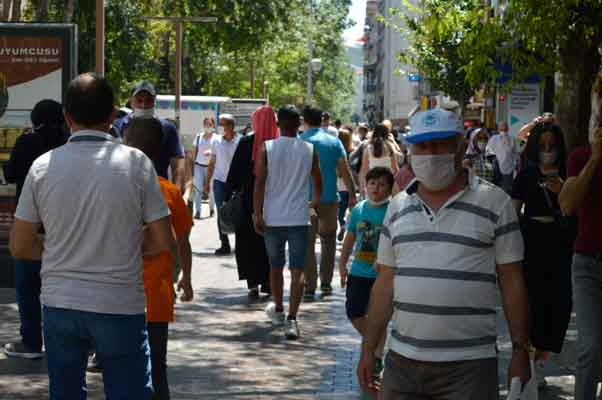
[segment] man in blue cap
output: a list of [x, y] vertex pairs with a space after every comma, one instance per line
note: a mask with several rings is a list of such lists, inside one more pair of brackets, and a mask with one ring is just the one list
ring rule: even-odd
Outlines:
[[411, 152], [411, 165], [416, 178], [392, 200], [384, 220], [376, 262], [379, 273], [373, 289], [368, 314], [368, 331], [363, 343], [358, 375], [362, 386], [367, 389], [374, 387], [373, 372], [375, 351], [390, 319], [392, 327], [381, 390], [382, 399], [424, 400], [433, 399], [464, 400], [469, 399], [498, 400], [498, 381], [496, 347], [496, 329], [497, 281], [499, 281], [513, 345], [509, 376], [518, 377], [526, 384], [530, 378], [527, 295], [522, 272], [523, 243], [512, 201], [502, 190], [470, 175], [461, 165], [465, 149], [461, 119], [453, 112], [437, 109], [416, 114], [411, 121], [411, 132], [405, 137]]

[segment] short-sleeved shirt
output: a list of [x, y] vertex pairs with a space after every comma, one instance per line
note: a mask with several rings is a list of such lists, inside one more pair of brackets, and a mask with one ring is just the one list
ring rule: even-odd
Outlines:
[[418, 181], [412, 181], [407, 190], [394, 197], [387, 210], [379, 243], [377, 263], [394, 269], [394, 310], [389, 348], [407, 358], [429, 362], [442, 362], [492, 358], [496, 357], [496, 309], [497, 305], [496, 264], [508, 264], [523, 261], [524, 247], [517, 216], [510, 197], [499, 188], [476, 177], [471, 177], [465, 189], [451, 198], [435, 213], [421, 199], [417, 193]]
[[[588, 254], [602, 252], [602, 164], [599, 164], [597, 169], [590, 185], [589, 191], [583, 205], [579, 211], [578, 216], [578, 235], [575, 244], [575, 252]], [[591, 157], [591, 147], [582, 147], [573, 151], [570, 156], [567, 165], [567, 177], [577, 177], [581, 172]]]
[[[155, 161], [155, 165], [158, 175], [168, 179], [168, 170], [171, 158], [184, 158], [185, 154], [184, 149], [181, 143], [179, 135], [175, 125], [169, 121], [163, 118], [158, 118], [163, 128], [164, 138], [164, 150], [161, 154]], [[133, 118], [131, 114], [118, 120], [113, 123], [113, 129], [119, 138], [123, 138], [125, 128]]]
[[515, 169], [518, 157], [518, 145], [514, 137], [509, 134], [499, 134], [491, 137], [488, 143], [486, 152], [496, 155], [501, 173], [505, 175], [509, 175], [513, 173]]
[[209, 138], [205, 138], [205, 133], [201, 131], [197, 136], [194, 143], [197, 150], [197, 156], [195, 160], [195, 164], [202, 166], [208, 166], [211, 158], [212, 150], [213, 146], [217, 140], [216, 135], [212, 133]]
[[42, 281], [41, 300], [45, 306], [100, 313], [133, 315], [145, 313], [145, 296], [142, 277], [142, 257], [143, 225], [156, 221], [170, 214], [160, 189], [156, 172], [151, 162], [141, 151], [114, 142], [112, 136], [96, 131], [80, 131], [73, 135], [67, 144], [43, 155], [34, 162], [26, 179], [16, 213], [16, 218], [32, 223], [41, 223], [46, 230], [41, 275]]
[[340, 159], [346, 157], [346, 152], [340, 140], [319, 128], [309, 128], [301, 136], [302, 139], [314, 145], [314, 148], [318, 156], [323, 186], [320, 202], [325, 203], [334, 203], [338, 201], [337, 188], [337, 180], [336, 171], [338, 163]]
[[376, 272], [374, 268], [374, 263], [376, 260], [380, 235], [382, 228], [382, 224], [388, 207], [388, 203], [380, 206], [372, 206], [366, 199], [358, 204], [352, 209], [347, 227], [347, 231], [355, 236], [355, 241], [353, 253], [354, 257], [351, 267], [350, 275], [367, 278], [376, 278]]
[[[173, 322], [174, 307], [173, 273], [174, 259], [170, 251], [166, 251], [157, 255], [144, 257], [144, 267], [143, 278], [147, 304], [146, 315], [148, 322]], [[171, 213], [171, 224], [176, 237], [186, 237], [193, 225], [193, 220], [179, 190], [175, 185], [159, 176], [160, 189]]]
[[231, 163], [241, 137], [242, 136], [236, 133], [232, 140], [227, 140], [222, 136], [215, 139], [212, 148], [212, 152], [216, 159], [215, 164], [213, 178], [218, 181], [225, 182], [227, 181]]

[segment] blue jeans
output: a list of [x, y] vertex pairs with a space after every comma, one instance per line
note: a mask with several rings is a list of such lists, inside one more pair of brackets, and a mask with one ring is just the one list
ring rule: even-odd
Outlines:
[[151, 400], [153, 395], [149, 344], [144, 314], [130, 315], [105, 314], [49, 307], [44, 306], [44, 336], [48, 367], [50, 400], [85, 400], [87, 396], [85, 376], [89, 350], [94, 346], [96, 355], [103, 368], [104, 391], [107, 400], [123, 400], [130, 399]]
[[41, 280], [40, 276], [41, 262], [37, 261], [29, 261], [14, 259], [15, 271], [15, 287], [21, 325], [20, 331], [22, 342], [30, 351], [41, 352], [42, 348], [41, 306], [40, 301]]
[[347, 209], [349, 204], [349, 192], [345, 191], [339, 191], [338, 193], [339, 197], [338, 216], [338, 218], [339, 224], [341, 228], [345, 226], [346, 224], [345, 218]]
[[[201, 213], [202, 199], [202, 192], [206, 178], [207, 178], [208, 167], [200, 165], [195, 163], [194, 168], [194, 202], [195, 212], [199, 214]], [[209, 202], [208, 202], [210, 210], [214, 209], [213, 191], [210, 186], [209, 195]]]
[[267, 227], [264, 236], [266, 247], [271, 268], [283, 268], [286, 263], [285, 247], [288, 241], [289, 253], [289, 268], [294, 269], [304, 269], [308, 242], [308, 237], [309, 225], [303, 226]]
[[576, 366], [575, 400], [595, 400], [597, 385], [601, 376], [602, 354], [602, 312], [600, 312], [600, 304], [602, 304], [602, 256], [592, 257], [580, 254], [575, 254], [572, 267], [574, 307], [578, 331], [578, 354]]
[[214, 199], [218, 214], [217, 215], [217, 221], [219, 234], [221, 243], [223, 247], [230, 247], [228, 235], [221, 232], [219, 221], [219, 211], [224, 202], [228, 199], [228, 194], [226, 188], [226, 184], [218, 180], [214, 179], [213, 182]]

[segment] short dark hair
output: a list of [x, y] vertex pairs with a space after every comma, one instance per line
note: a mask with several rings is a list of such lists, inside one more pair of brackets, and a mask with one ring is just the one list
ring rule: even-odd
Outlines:
[[154, 161], [162, 154], [164, 134], [162, 124], [157, 118], [132, 118], [125, 128], [124, 133], [125, 144], [140, 150], [149, 158]]
[[322, 120], [330, 120], [331, 118], [331, 114], [328, 112], [323, 112], [322, 116]]
[[366, 183], [371, 180], [376, 179], [380, 179], [381, 177], [385, 177], [390, 189], [392, 190], [394, 183], [394, 177], [390, 169], [383, 167], [375, 167], [371, 169], [367, 172], [366, 178]]
[[339, 127], [340, 126], [342, 125], [342, 121], [340, 119], [336, 119], [335, 122], [335, 126]]
[[70, 83], [66, 92], [65, 111], [76, 123], [85, 127], [97, 125], [102, 123], [109, 122], [114, 111], [114, 94], [113, 89], [109, 81], [105, 78], [99, 75], [92, 73], [85, 73], [73, 79]]
[[321, 126], [322, 116], [323, 115], [321, 110], [317, 108], [309, 106], [306, 106], [303, 111], [303, 113], [304, 121], [309, 125], [315, 127]]
[[300, 115], [298, 109], [293, 105], [285, 105], [278, 110], [278, 122], [280, 127], [286, 130], [297, 129], [300, 123]]

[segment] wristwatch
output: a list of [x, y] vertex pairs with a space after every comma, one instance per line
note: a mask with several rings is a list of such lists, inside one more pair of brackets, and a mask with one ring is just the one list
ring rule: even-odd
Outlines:
[[531, 349], [529, 344], [524, 342], [514, 341], [512, 343], [512, 348], [513, 352], [516, 351], [523, 351], [529, 354]]

